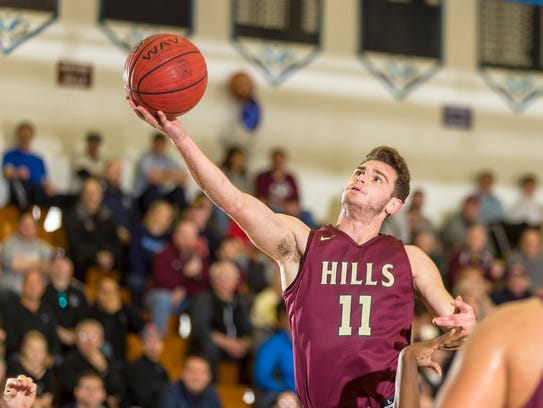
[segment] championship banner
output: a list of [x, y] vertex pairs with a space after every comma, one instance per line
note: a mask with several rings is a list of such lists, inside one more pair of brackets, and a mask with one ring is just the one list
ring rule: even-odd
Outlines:
[[0, 46], [3, 54], [7, 54], [25, 41], [42, 31], [56, 19], [58, 15], [58, 7], [57, 0], [0, 0]]
[[270, 84], [276, 86], [280, 84], [292, 73], [309, 63], [317, 54], [320, 48], [320, 39], [322, 16], [322, 0], [232, 0], [231, 6], [232, 14], [232, 27], [231, 38], [233, 43], [243, 57], [259, 67]]
[[147, 0], [100, 0], [100, 9], [98, 15], [99, 24], [112, 41], [121, 47], [130, 50], [142, 40], [154, 34], [166, 32], [186, 36], [192, 34], [192, 0], [155, 0], [151, 2]]
[[515, 112], [520, 112], [532, 101], [543, 93], [543, 0], [479, 0], [479, 66], [482, 76], [489, 86], [503, 96]]
[[443, 9], [442, 0], [360, 0], [360, 29], [359, 54], [363, 63], [372, 74], [382, 80], [389, 88], [395, 97], [402, 98], [417, 85], [428, 79], [440, 69], [442, 62], [442, 31]]

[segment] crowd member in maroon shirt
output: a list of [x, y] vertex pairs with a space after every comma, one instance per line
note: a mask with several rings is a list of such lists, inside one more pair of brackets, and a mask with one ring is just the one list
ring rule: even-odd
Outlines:
[[398, 213], [408, 195], [410, 178], [406, 163], [395, 149], [385, 146], [376, 147], [356, 167], [345, 185], [341, 198], [341, 209], [336, 226], [329, 225], [314, 231], [296, 217], [275, 213], [263, 202], [236, 188], [212, 161], [207, 158], [177, 120], [169, 121], [161, 111], [154, 117], [145, 108], [128, 101], [137, 115], [168, 136], [179, 152], [198, 186], [245, 231], [255, 245], [277, 262], [281, 271], [282, 285], [292, 330], [295, 365], [296, 388], [303, 406], [324, 408], [343, 407], [391, 406], [394, 393], [394, 381], [399, 351], [409, 343], [410, 325], [413, 312], [414, 289], [432, 312], [434, 324], [446, 329], [462, 327], [464, 336], [474, 328], [475, 320], [472, 309], [460, 299], [453, 299], [445, 289], [437, 267], [420, 249], [379, 233], [384, 218]]
[[194, 222], [188, 219], [183, 219], [176, 226], [172, 234], [171, 242], [161, 251], [155, 255], [152, 266], [148, 292], [145, 296], [145, 301], [152, 314], [152, 321], [157, 324], [162, 334], [166, 335], [167, 322], [170, 315], [181, 313], [188, 308], [193, 297], [197, 294], [208, 288], [209, 283], [208, 272], [208, 259], [202, 254], [201, 243], [197, 227]]

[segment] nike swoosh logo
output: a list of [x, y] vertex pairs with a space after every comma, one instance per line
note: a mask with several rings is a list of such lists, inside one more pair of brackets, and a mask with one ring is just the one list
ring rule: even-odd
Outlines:
[[332, 239], [335, 236], [331, 235], [333, 236], [321, 236], [320, 239], [322, 241], [324, 241]]

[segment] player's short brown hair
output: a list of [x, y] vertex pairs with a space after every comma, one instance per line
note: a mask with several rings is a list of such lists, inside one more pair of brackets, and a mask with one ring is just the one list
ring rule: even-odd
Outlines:
[[410, 188], [410, 173], [406, 163], [402, 156], [398, 152], [396, 149], [388, 146], [378, 146], [370, 151], [366, 157], [365, 162], [372, 160], [380, 161], [385, 163], [392, 167], [397, 172], [397, 178], [393, 195], [394, 197], [398, 198], [404, 202], [409, 194]]

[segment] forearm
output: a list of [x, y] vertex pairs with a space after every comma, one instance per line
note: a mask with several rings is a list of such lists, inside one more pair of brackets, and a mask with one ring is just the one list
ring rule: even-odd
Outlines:
[[410, 348], [406, 347], [400, 354], [396, 380], [396, 387], [394, 403], [394, 408], [419, 408], [418, 375], [418, 368], [415, 354], [410, 352]]
[[236, 204], [240, 202], [238, 199], [242, 194], [228, 179], [221, 171], [200, 149], [193, 140], [188, 137], [188, 135], [176, 132], [176, 134], [170, 134], [170, 138], [181, 155], [189, 172], [196, 183], [205, 194], [209, 196], [212, 201], [226, 212], [231, 213]]

